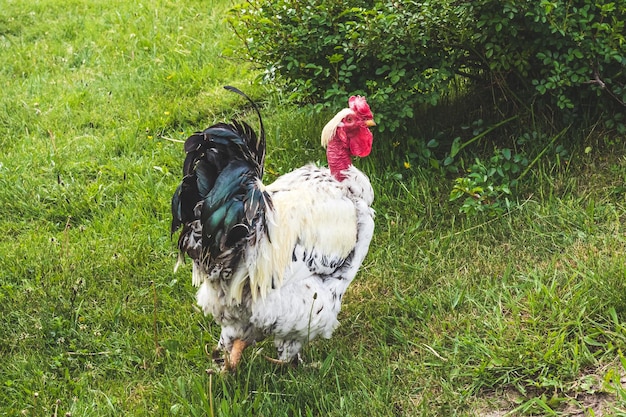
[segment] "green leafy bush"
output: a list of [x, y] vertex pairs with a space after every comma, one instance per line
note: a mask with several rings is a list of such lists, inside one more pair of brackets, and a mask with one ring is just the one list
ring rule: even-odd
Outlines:
[[508, 148], [504, 148], [495, 151], [493, 155], [486, 163], [479, 158], [475, 158], [474, 162], [467, 170], [467, 174], [456, 179], [450, 195], [450, 201], [459, 200], [464, 197], [461, 207], [459, 208], [460, 212], [470, 215], [478, 213], [487, 213], [491, 215], [501, 214], [517, 204], [511, 198], [514, 190], [518, 183], [518, 178], [529, 164], [527, 156], [522, 152], [515, 152]]
[[[570, 118], [588, 114], [590, 110], [613, 110], [626, 107], [626, 43], [624, 23], [626, 19], [626, 1], [613, 2], [604, 0], [504, 1], [483, 0], [471, 3], [476, 20], [476, 28], [472, 41], [475, 58], [482, 61], [483, 72], [491, 77], [500, 89], [520, 98], [528, 98], [528, 91], [537, 93], [543, 104], [554, 105]], [[621, 124], [620, 129], [624, 132], [622, 111], [611, 111], [611, 119]]]
[[265, 81], [280, 83], [295, 101], [314, 103], [319, 110], [325, 105], [344, 105], [347, 95], [357, 93], [366, 94], [376, 110], [382, 130], [394, 131], [405, 126], [420, 104], [436, 105], [443, 98], [473, 92], [485, 92], [515, 103], [515, 110], [527, 108], [533, 103], [556, 109], [565, 119], [605, 113], [607, 126], [626, 131], [622, 109], [626, 106], [626, 41], [625, 36], [626, 2], [601, 0], [481, 0], [469, 2], [446, 0], [436, 2], [343, 0], [249, 0], [231, 10], [228, 21], [246, 46], [240, 49], [244, 56], [263, 68]]
[[281, 0], [277, 1], [253, 0], [242, 4], [231, 11], [229, 22], [245, 44], [244, 54], [264, 70], [266, 81], [283, 83], [296, 101], [316, 103], [319, 110], [325, 105], [345, 105], [347, 94], [365, 94], [383, 118], [382, 129], [397, 130], [405, 120], [413, 118], [414, 107], [420, 103], [436, 104], [454, 81], [453, 64], [464, 51], [445, 50], [439, 27], [455, 24], [442, 9], [434, 15], [430, 7], [414, 3], [376, 3], [354, 0], [347, 1], [329, 0]]

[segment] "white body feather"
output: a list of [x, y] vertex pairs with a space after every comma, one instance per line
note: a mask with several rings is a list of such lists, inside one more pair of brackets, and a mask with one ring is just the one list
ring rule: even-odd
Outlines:
[[300, 350], [303, 343], [318, 336], [329, 338], [338, 324], [337, 317], [340, 310], [342, 297], [366, 256], [374, 229], [374, 213], [370, 206], [373, 200], [373, 190], [366, 176], [352, 166], [343, 172], [346, 178], [340, 182], [333, 178], [328, 169], [308, 165], [283, 176], [264, 189], [271, 194], [273, 209], [267, 213], [267, 231], [245, 249], [244, 260], [247, 267], [241, 269], [229, 280], [210, 280], [201, 267], [194, 262], [193, 281], [199, 288], [196, 301], [206, 314], [210, 314], [222, 327], [220, 347], [230, 351], [234, 339], [238, 338], [252, 343], [274, 334], [280, 360], [291, 360]]

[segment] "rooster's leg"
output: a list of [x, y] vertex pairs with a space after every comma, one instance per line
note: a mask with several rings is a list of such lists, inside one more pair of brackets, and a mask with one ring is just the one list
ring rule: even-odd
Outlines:
[[246, 342], [240, 339], [235, 339], [231, 350], [229, 356], [228, 353], [225, 357], [224, 371], [231, 372], [235, 370], [241, 358], [243, 351], [247, 346]]

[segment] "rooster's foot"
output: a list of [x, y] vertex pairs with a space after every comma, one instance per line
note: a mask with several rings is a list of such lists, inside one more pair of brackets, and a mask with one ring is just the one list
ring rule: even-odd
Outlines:
[[209, 346], [205, 344], [205, 354], [212, 359], [214, 365], [219, 368], [220, 373], [224, 374], [236, 371], [238, 364], [240, 361], [243, 351], [247, 345], [242, 339], [236, 339], [233, 344], [231, 351], [227, 352], [219, 348], [215, 348], [209, 353]]
[[211, 367], [206, 371], [213, 373], [225, 373], [226, 353], [222, 349], [216, 348], [211, 349], [209, 344], [205, 344], [204, 351], [206, 355], [211, 361]]
[[281, 366], [290, 365], [294, 367], [298, 367], [297, 366], [302, 364], [304, 362], [303, 361], [301, 356], [299, 352], [292, 360], [288, 361], [277, 359], [271, 358], [267, 356], [264, 356], [266, 360], [273, 364]]

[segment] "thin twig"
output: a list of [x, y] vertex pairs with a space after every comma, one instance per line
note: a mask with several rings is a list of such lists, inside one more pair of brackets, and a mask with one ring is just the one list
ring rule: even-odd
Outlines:
[[58, 398], [55, 403], [55, 407], [53, 415], [53, 417], [58, 417], [58, 411], [59, 405], [61, 402], [60, 398], [59, 400]]
[[424, 343], [421, 343], [421, 345], [438, 358], [445, 362], [447, 362], [447, 359], [443, 357], [438, 353], [431, 347], [428, 345]]
[[209, 405], [210, 415], [211, 417], [215, 417], [214, 411], [213, 398], [212, 384], [212, 380], [213, 372], [209, 373]]
[[173, 142], [178, 143], [185, 143], [185, 141], [183, 140], [176, 139], [160, 135], [159, 138], [162, 139]]
[[476, 141], [480, 139], [494, 130], [507, 123], [520, 117], [519, 115], [515, 115], [499, 122], [491, 126], [484, 131], [467, 141], [460, 145], [454, 154], [450, 153], [450, 157], [454, 158], [460, 151], [469, 145]]
[[92, 356], [107, 355], [111, 354], [111, 351], [91, 352], [75, 352], [69, 351], [65, 353], [70, 356]]
[[551, 140], [533, 160], [526, 168], [517, 178], [518, 181], [522, 179], [540, 159], [549, 149], [556, 141], [558, 139], [564, 135], [568, 131], [571, 126], [571, 124], [560, 131], [558, 134], [554, 136]]

